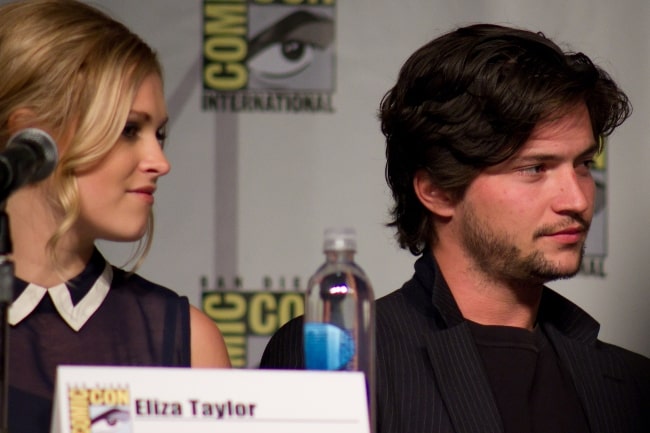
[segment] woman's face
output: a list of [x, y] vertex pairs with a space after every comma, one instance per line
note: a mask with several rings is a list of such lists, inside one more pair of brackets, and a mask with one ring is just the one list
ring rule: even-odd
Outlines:
[[91, 239], [102, 239], [114, 241], [136, 241], [144, 235], [154, 201], [157, 179], [170, 171], [170, 165], [163, 152], [163, 144], [166, 137], [166, 124], [168, 119], [161, 78], [154, 73], [145, 79], [138, 90], [120, 138], [111, 151], [94, 167], [77, 175], [81, 206], [80, 217], [76, 226], [82, 238]]

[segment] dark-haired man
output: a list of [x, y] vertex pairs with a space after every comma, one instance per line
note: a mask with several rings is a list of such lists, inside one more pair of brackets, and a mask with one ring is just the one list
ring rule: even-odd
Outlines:
[[[453, 30], [421, 47], [404, 63], [395, 86], [382, 99], [380, 111], [382, 130], [386, 138], [386, 177], [394, 199], [391, 226], [396, 229], [399, 245], [420, 256], [415, 265], [415, 275], [402, 288], [376, 301], [377, 361], [376, 365], [377, 433], [465, 432], [650, 432], [650, 359], [597, 340], [599, 324], [578, 307], [543, 285], [547, 282], [577, 274], [594, 208], [595, 185], [589, 169], [608, 135], [630, 115], [629, 101], [610, 76], [583, 54], [565, 52], [540, 33], [482, 23]], [[261, 367], [302, 368], [301, 321], [296, 319], [276, 334], [265, 351]]]

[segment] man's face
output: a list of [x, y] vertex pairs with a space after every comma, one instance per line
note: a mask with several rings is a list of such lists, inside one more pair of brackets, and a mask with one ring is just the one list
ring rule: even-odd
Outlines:
[[510, 282], [540, 283], [575, 275], [579, 270], [588, 229], [593, 213], [595, 187], [590, 170], [597, 148], [593, 135], [588, 111], [583, 104], [562, 118], [537, 126], [530, 138], [518, 152], [506, 161], [482, 172], [470, 185], [463, 200], [459, 203], [455, 215], [457, 219], [456, 235], [473, 269], [491, 279]]

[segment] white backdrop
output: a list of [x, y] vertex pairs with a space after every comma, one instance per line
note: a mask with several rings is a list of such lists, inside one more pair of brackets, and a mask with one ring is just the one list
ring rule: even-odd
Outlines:
[[[391, 231], [384, 227], [390, 202], [384, 179], [384, 144], [376, 116], [379, 100], [394, 81], [402, 62], [420, 45], [455, 26], [483, 21], [520, 26], [541, 31], [566, 46], [584, 52], [611, 73], [629, 95], [634, 106], [634, 115], [611, 137], [608, 158], [608, 254], [605, 264], [606, 277], [584, 276], [550, 285], [589, 311], [602, 325], [601, 338], [650, 356], [650, 285], [647, 280], [650, 208], [647, 186], [650, 180], [647, 127], [650, 118], [649, 91], [650, 3], [643, 0], [545, 0], [350, 0], [336, 2], [336, 89], [333, 99], [336, 113], [256, 113], [234, 114], [202, 111], [200, 67], [202, 39], [202, 1], [172, 0], [97, 0], [92, 2], [111, 12], [158, 50], [166, 71], [166, 90], [173, 122], [167, 152], [173, 167], [171, 173], [161, 181], [156, 200], [157, 225], [154, 248], [141, 272], [146, 277], [189, 296], [192, 303], [199, 305], [201, 275], [207, 277], [211, 288], [220, 274], [230, 282], [235, 274], [241, 277], [246, 288], [260, 288], [264, 276], [306, 279], [322, 260], [321, 241], [323, 228], [332, 225], [355, 226], [359, 239], [358, 261], [373, 281], [377, 298], [397, 288], [412, 275], [413, 256], [397, 248]], [[123, 263], [124, 247], [102, 244], [103, 251], [117, 264]]]

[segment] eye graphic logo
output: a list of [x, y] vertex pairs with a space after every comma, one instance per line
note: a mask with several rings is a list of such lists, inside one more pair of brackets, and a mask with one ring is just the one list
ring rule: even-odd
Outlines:
[[251, 0], [247, 2], [220, 0], [204, 0], [203, 47], [203, 110], [230, 111], [332, 111], [331, 96], [335, 88], [335, 0]]
[[[297, 10], [273, 22], [254, 35], [249, 44], [249, 51], [247, 63], [249, 72], [249, 89], [297, 89], [330, 91], [333, 87], [333, 61], [332, 44], [334, 36], [333, 21], [330, 17], [320, 15], [304, 10]], [[257, 8], [261, 13], [269, 8]], [[251, 15], [251, 25], [254, 21], [255, 15]]]

